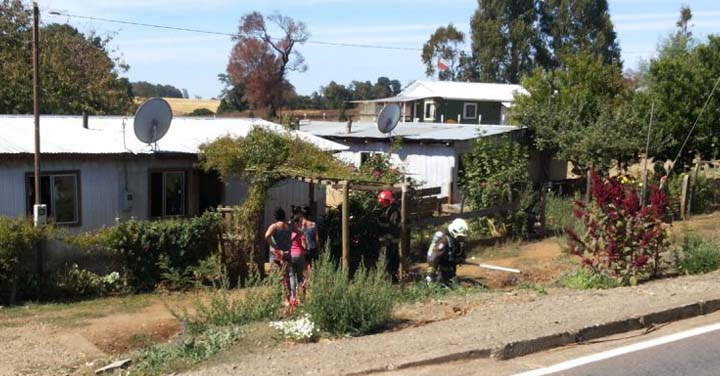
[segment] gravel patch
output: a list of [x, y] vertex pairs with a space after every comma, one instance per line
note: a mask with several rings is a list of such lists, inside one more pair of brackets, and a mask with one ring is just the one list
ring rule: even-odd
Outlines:
[[495, 348], [509, 342], [520, 341], [583, 328], [591, 325], [616, 321], [702, 301], [720, 298], [720, 271], [706, 275], [660, 280], [633, 287], [627, 287], [608, 290], [577, 291], [564, 289], [551, 289], [548, 295], [537, 295], [528, 291], [505, 293], [489, 293], [480, 295], [470, 311], [460, 318], [436, 322], [395, 332], [295, 346], [284, 346], [263, 354], [250, 354], [231, 363], [192, 372], [187, 375], [226, 375], [237, 374], [268, 375], [307, 375], [348, 374], [380, 369], [393, 369], [394, 365], [419, 361], [466, 351]]

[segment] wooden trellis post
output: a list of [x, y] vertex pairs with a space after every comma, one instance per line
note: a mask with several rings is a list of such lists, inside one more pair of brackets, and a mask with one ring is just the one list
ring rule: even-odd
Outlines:
[[398, 251], [399, 261], [399, 274], [398, 276], [400, 281], [404, 280], [406, 269], [406, 257], [409, 252], [409, 237], [407, 223], [407, 213], [408, 209], [407, 196], [408, 187], [407, 183], [403, 183], [401, 189], [400, 226], [400, 239]]
[[342, 189], [342, 256], [342, 266], [343, 270], [348, 271], [349, 269], [349, 252], [350, 248], [349, 231], [349, 185], [348, 181], [341, 181]]
[[688, 210], [688, 199], [689, 187], [690, 175], [688, 174], [683, 175], [682, 185], [680, 203], [680, 214], [682, 219], [686, 219], [688, 216], [687, 208]]

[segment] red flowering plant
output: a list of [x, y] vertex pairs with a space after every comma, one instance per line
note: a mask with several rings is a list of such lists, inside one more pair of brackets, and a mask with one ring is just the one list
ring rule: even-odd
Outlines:
[[565, 228], [569, 238], [570, 253], [581, 258], [583, 267], [595, 274], [604, 274], [613, 277], [622, 285], [635, 285], [641, 280], [659, 276], [664, 254], [670, 249], [669, 233], [664, 218], [668, 203], [666, 194], [655, 186], [651, 187], [650, 203], [646, 206], [641, 205], [638, 193], [634, 185], [626, 186], [614, 177], [607, 178], [599, 175], [592, 169], [591, 174], [592, 194], [595, 201], [591, 206], [577, 200], [574, 206], [574, 215], [581, 220], [585, 228], [584, 234], [579, 234], [569, 228]]
[[395, 168], [393, 168], [390, 159], [390, 155], [387, 153], [373, 153], [359, 168], [360, 173], [377, 181], [387, 181], [398, 182], [402, 181], [403, 176], [402, 172]]

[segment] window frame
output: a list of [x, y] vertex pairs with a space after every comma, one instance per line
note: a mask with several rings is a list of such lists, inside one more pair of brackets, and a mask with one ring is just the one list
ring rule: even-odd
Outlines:
[[[44, 177], [48, 177], [50, 182], [49, 187], [50, 192], [49, 195], [51, 202], [42, 204], [48, 205], [48, 219], [51, 219], [54, 225], [72, 227], [77, 227], [82, 225], [82, 219], [81, 174], [79, 170], [61, 170], [53, 171], [40, 171], [40, 180]], [[75, 181], [74, 209], [75, 213], [75, 221], [69, 222], [57, 222], [56, 218], [55, 189], [55, 177], [67, 177], [73, 177]], [[26, 172], [24, 181], [25, 185], [25, 191], [26, 213], [29, 217], [33, 217], [33, 210], [34, 202], [30, 202], [30, 198], [28, 195], [28, 189], [32, 189], [34, 195], [34, 187], [27, 186], [35, 177], [33, 172]]]
[[[425, 102], [424, 100], [423, 113], [423, 120], [426, 121], [435, 121], [435, 120], [437, 116], [437, 105], [435, 101], [433, 100], [426, 100]], [[433, 110], [432, 111], [431, 117], [428, 117], [428, 105], [431, 105]]]
[[[468, 120], [473, 120], [478, 119], [478, 104], [473, 102], [465, 102], [463, 106], [463, 109], [462, 118]], [[474, 116], [470, 117], [466, 116], [468, 107], [474, 107]]]
[[[179, 169], [150, 169], [148, 173], [147, 202], [148, 218], [153, 219], [176, 218], [187, 217], [189, 212], [189, 171], [186, 169], [177, 168]], [[182, 214], [172, 215], [167, 215], [167, 210], [166, 183], [168, 174], [182, 174], [183, 179], [182, 184], [183, 193], [182, 202]], [[162, 194], [161, 216], [154, 216], [152, 212], [153, 200], [152, 191], [153, 193], [152, 174], [162, 174], [162, 187], [160, 187]]]

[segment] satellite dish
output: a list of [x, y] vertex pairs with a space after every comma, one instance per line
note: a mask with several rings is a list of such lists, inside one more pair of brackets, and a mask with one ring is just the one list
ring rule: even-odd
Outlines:
[[172, 111], [170, 105], [164, 100], [160, 98], [151, 98], [143, 103], [138, 109], [135, 114], [134, 123], [134, 131], [137, 138], [144, 143], [151, 144], [155, 143], [163, 137], [167, 132], [170, 126], [172, 119]]
[[399, 106], [395, 104], [390, 104], [392, 105], [388, 105], [381, 110], [378, 116], [377, 123], [378, 130], [382, 133], [387, 134], [391, 132], [397, 125], [400, 119], [400, 110]]

